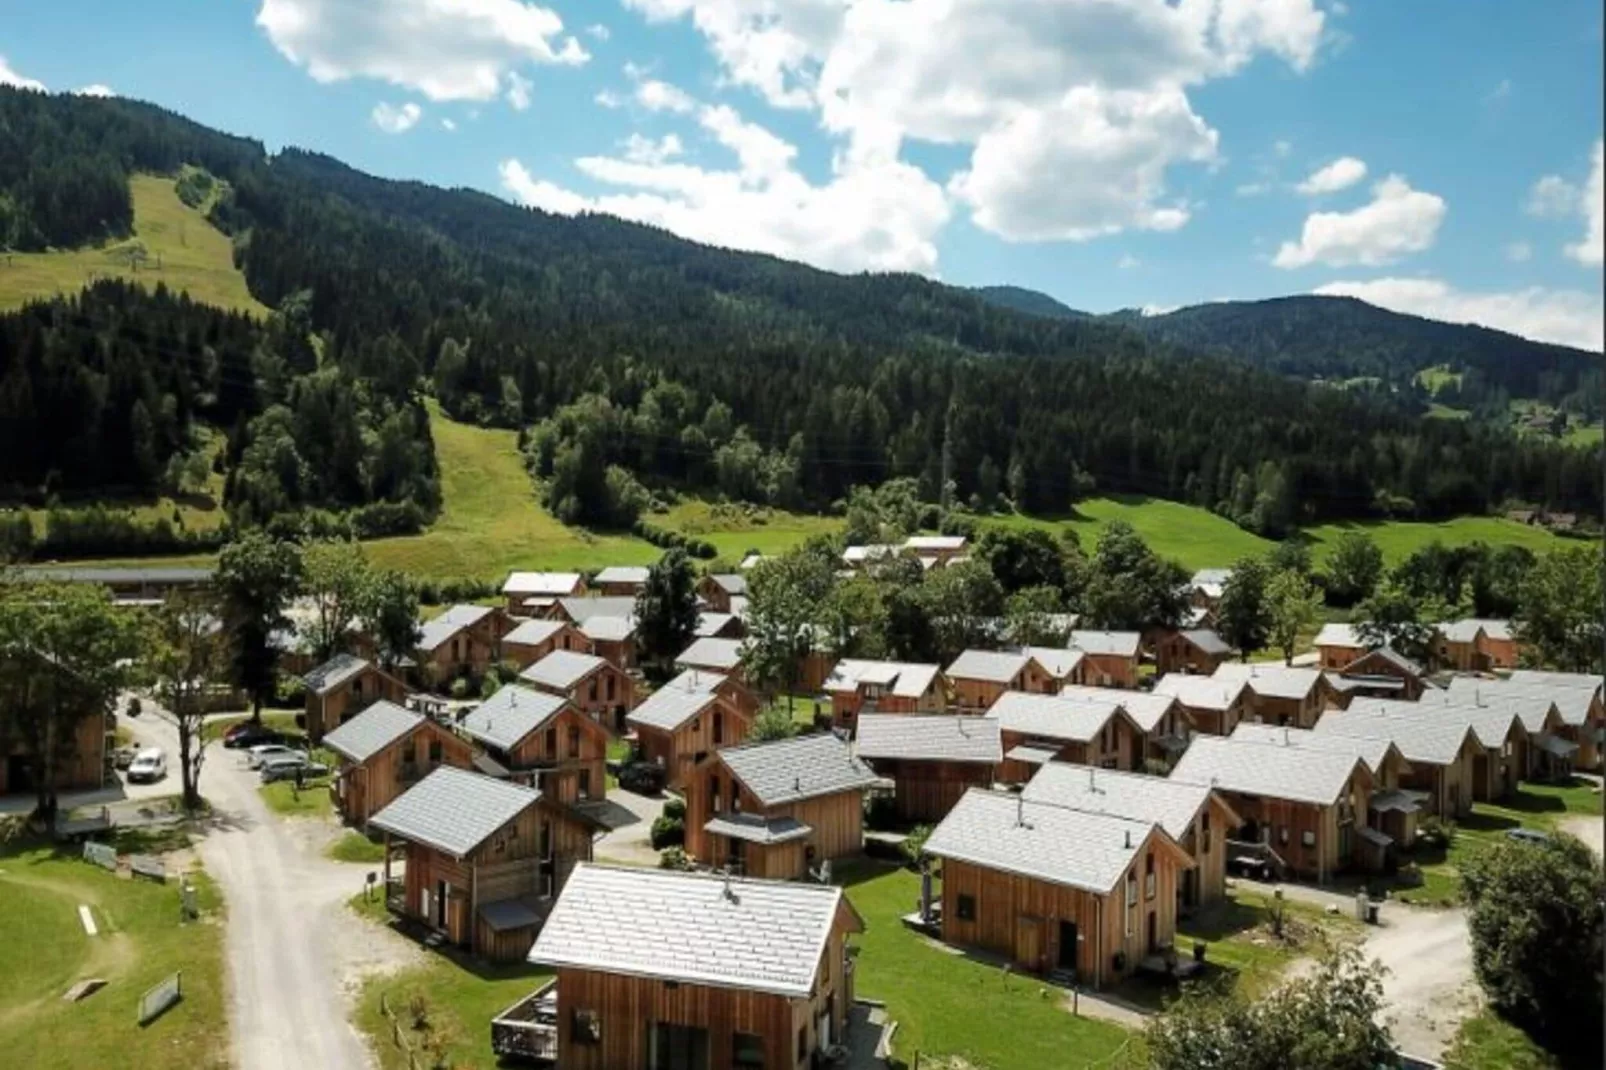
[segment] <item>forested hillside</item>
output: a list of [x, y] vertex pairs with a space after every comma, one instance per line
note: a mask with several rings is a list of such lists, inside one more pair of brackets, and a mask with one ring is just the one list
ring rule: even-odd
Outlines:
[[1073, 309], [1045, 293], [1012, 285], [979, 286], [973, 290], [988, 302], [996, 306], [1043, 317], [1061, 319], [1083, 317], [1087, 315]]
[[[190, 162], [228, 183], [211, 217], [235, 237], [236, 258], [255, 297], [278, 311], [256, 336], [250, 372], [259, 382], [246, 423], [229, 427], [229, 503], [254, 519], [309, 504], [345, 509], [366, 501], [412, 501], [430, 511], [433, 474], [406, 445], [428, 442], [417, 399], [427, 389], [458, 419], [525, 429], [526, 453], [561, 518], [606, 526], [628, 523], [653, 487], [689, 488], [791, 506], [824, 507], [854, 486], [908, 475], [926, 496], [1057, 512], [1091, 488], [1145, 493], [1209, 506], [1258, 531], [1277, 535], [1296, 522], [1373, 514], [1436, 516], [1485, 511], [1511, 496], [1565, 509], [1599, 510], [1599, 454], [1525, 441], [1478, 422], [1422, 421], [1408, 404], [1320, 389], [1095, 318], [1048, 319], [997, 307], [978, 294], [907, 275], [840, 276], [767, 257], [697, 246], [661, 231], [604, 217], [565, 218], [514, 207], [484, 194], [369, 178], [326, 157], [292, 150], [268, 159], [255, 144], [215, 134], [147, 105], [0, 90], [0, 124], [34, 159], [65, 157], [108, 178]], [[93, 225], [80, 212], [28, 208], [32, 171], [0, 171], [0, 194], [44, 244], [66, 244], [127, 226], [113, 215]], [[1, 484], [32, 486], [52, 462], [46, 446], [26, 470], [6, 468]], [[58, 356], [75, 376], [97, 377], [94, 359], [62, 344]], [[152, 368], [179, 359], [153, 343], [141, 355]], [[10, 380], [21, 357], [10, 345], [0, 357]], [[76, 464], [62, 445], [53, 464], [64, 472]], [[23, 437], [41, 430], [21, 407]]]

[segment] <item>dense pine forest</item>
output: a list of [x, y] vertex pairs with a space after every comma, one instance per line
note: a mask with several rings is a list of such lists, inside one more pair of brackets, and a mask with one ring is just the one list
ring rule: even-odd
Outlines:
[[[401, 526], [432, 516], [439, 492], [420, 398], [428, 391], [457, 419], [524, 429], [527, 457], [554, 510], [567, 521], [627, 524], [652, 488], [690, 489], [796, 507], [824, 508], [856, 486], [909, 476], [924, 497], [1056, 512], [1092, 489], [1141, 492], [1207, 506], [1268, 535], [1305, 521], [1384, 514], [1435, 517], [1488, 511], [1509, 499], [1597, 514], [1601, 453], [1523, 439], [1482, 422], [1423, 421], [1408, 400], [1313, 387], [1239, 359], [1098, 318], [1046, 318], [999, 307], [978, 294], [907, 275], [835, 275], [768, 257], [714, 249], [603, 216], [567, 218], [515, 207], [481, 193], [369, 178], [327, 157], [289, 149], [276, 156], [148, 105], [0, 89], [0, 235], [17, 248], [61, 247], [127, 232], [129, 175], [197, 166], [228, 184], [210, 208], [212, 221], [235, 238], [236, 259], [255, 297], [277, 310], [267, 323], [248, 323], [166, 296], [108, 287], [9, 316], [0, 329], [0, 403], [8, 437], [0, 481], [17, 498], [61, 488], [156, 488], [206, 424], [227, 435], [220, 458], [232, 511], [248, 521], [306, 508], [349, 510], [371, 502], [407, 505]], [[90, 416], [126, 402], [129, 416], [96, 421]], [[26, 402], [33, 390], [54, 399], [48, 408]]]

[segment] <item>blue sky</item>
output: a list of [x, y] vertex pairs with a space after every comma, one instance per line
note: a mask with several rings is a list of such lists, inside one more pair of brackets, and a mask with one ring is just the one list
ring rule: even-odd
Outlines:
[[1390, 307], [1601, 349], [1602, 8], [1585, 0], [752, 0], [148, 0], [135, 4], [3, 1], [0, 79], [62, 91], [103, 90], [156, 102], [225, 130], [329, 153], [376, 174], [473, 187], [551, 211], [608, 210], [714, 243], [767, 251], [837, 270], [914, 270], [963, 285], [1015, 282], [1092, 311], [1317, 291], [1351, 293]]

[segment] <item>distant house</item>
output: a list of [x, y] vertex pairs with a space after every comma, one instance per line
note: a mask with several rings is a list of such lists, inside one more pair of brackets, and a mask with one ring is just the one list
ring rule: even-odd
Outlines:
[[[55, 788], [60, 792], [101, 789], [111, 778], [114, 721], [99, 709], [85, 711], [74, 719], [70, 737], [58, 740], [54, 776]], [[0, 708], [0, 795], [36, 791], [37, 777], [46, 773], [36, 748], [37, 736], [7, 722], [11, 711]], [[41, 656], [37, 662], [39, 674], [60, 670]]]
[[859, 718], [855, 752], [872, 767], [879, 776], [893, 781], [896, 813], [904, 821], [930, 824], [941, 820], [970, 787], [991, 787], [1003, 755], [998, 720], [961, 715], [921, 715], [865, 714]]
[[473, 747], [426, 716], [387, 701], [379, 701], [324, 735], [322, 745], [337, 756], [336, 771], [329, 790], [337, 812], [345, 822], [363, 829], [369, 818], [440, 765], [469, 768]]
[[1313, 641], [1318, 654], [1318, 666], [1324, 670], [1339, 671], [1366, 653], [1369, 648], [1361, 639], [1355, 626], [1345, 623], [1330, 622], [1323, 625]]
[[1188, 586], [1188, 592], [1190, 603], [1197, 608], [1213, 610], [1218, 606], [1226, 584], [1232, 573], [1232, 569], [1211, 568], [1198, 570], [1192, 577]]
[[[1445, 692], [1425, 692], [1422, 701], [1476, 705], [1509, 705], [1523, 720], [1531, 741], [1528, 777], [1552, 779], [1567, 775], [1574, 768], [1596, 769], [1600, 759], [1599, 741], [1606, 724], [1601, 705], [1600, 678], [1577, 674], [1553, 673], [1519, 670], [1506, 680], [1459, 676], [1452, 678]], [[1577, 684], [1558, 683], [1534, 678], [1573, 679]]]
[[1337, 697], [1331, 685], [1319, 669], [1259, 663], [1226, 662], [1219, 666], [1211, 678], [1218, 681], [1243, 683], [1247, 688], [1246, 713], [1249, 719], [1274, 724], [1310, 728], [1326, 708], [1338, 705]]
[[707, 574], [697, 583], [697, 594], [708, 609], [723, 613], [733, 613], [733, 598], [745, 598], [747, 594], [747, 584], [746, 577], [739, 573], [726, 573], [724, 574]]
[[461, 675], [482, 676], [501, 659], [503, 637], [514, 629], [515, 621], [500, 608], [472, 605], [454, 605], [438, 616], [421, 624], [416, 653], [417, 661], [428, 682], [443, 684]]
[[1430, 686], [1424, 667], [1387, 645], [1359, 655], [1336, 672], [1326, 672], [1328, 682], [1339, 695], [1366, 697], [1395, 698], [1416, 702]]
[[[590, 859], [596, 826], [571, 808], [551, 801], [528, 787], [443, 765], [370, 819], [370, 827], [385, 834], [384, 877], [388, 908], [478, 956], [504, 962], [523, 960], [556, 897], [577, 865]], [[398, 845], [405, 864], [404, 877], [392, 878], [392, 861]]]
[[746, 743], [714, 752], [685, 780], [685, 850], [699, 863], [741, 874], [782, 879], [802, 879], [823, 862], [857, 855], [863, 848], [863, 797], [878, 780], [874, 772], [851, 753], [850, 746], [829, 732], [775, 741]]
[[842, 563], [849, 569], [854, 570], [862, 569], [873, 563], [897, 557], [899, 552], [899, 546], [886, 544], [847, 545], [841, 556]]
[[518, 616], [538, 616], [558, 598], [580, 596], [586, 592], [584, 577], [578, 572], [512, 572], [504, 583], [502, 590], [508, 613]]
[[484, 759], [477, 763], [482, 769], [537, 787], [548, 799], [565, 804], [604, 799], [606, 792], [606, 760], [609, 735], [604, 727], [578, 710], [565, 697], [516, 685], [505, 685], [489, 698], [462, 716], [458, 726], [462, 734], [484, 748]]
[[564, 597], [556, 599], [543, 609], [541, 615], [551, 619], [563, 619], [579, 627], [592, 618], [601, 617], [634, 619], [635, 601], [633, 597], [587, 595], [582, 597]]
[[[1369, 835], [1365, 820], [1374, 781], [1367, 764], [1354, 754], [1284, 746], [1275, 743], [1203, 735], [1194, 739], [1169, 776], [1177, 781], [1214, 787], [1241, 818], [1233, 841], [1270, 849], [1289, 873], [1324, 884], [1347, 868], [1381, 869], [1385, 863], [1387, 843]], [[1229, 843], [1229, 863], [1241, 848]]]
[[1158, 637], [1155, 644], [1156, 668], [1161, 673], [1187, 673], [1209, 676], [1220, 664], [1232, 658], [1233, 650], [1215, 631], [1208, 629], [1189, 629], [1165, 632]]
[[766, 555], [754, 552], [745, 555], [741, 560], [738, 566], [739, 570], [744, 572], [748, 571], [767, 558]]
[[1022, 790], [1022, 798], [1029, 802], [1041, 802], [1158, 825], [1190, 855], [1195, 865], [1183, 871], [1178, 888], [1178, 908], [1183, 913], [1218, 902], [1225, 897], [1226, 834], [1240, 822], [1236, 814], [1221, 796], [1208, 787], [1140, 773], [1103, 770], [1054, 762], [1044, 765]]
[[626, 715], [636, 704], [634, 683], [621, 669], [596, 655], [558, 650], [524, 669], [519, 676], [520, 680], [539, 690], [565, 697], [584, 713], [612, 731], [622, 732]]
[[1428, 810], [1442, 817], [1457, 818], [1470, 812], [1474, 797], [1473, 784], [1476, 761], [1482, 749], [1471, 727], [1463, 723], [1435, 720], [1428, 717], [1394, 716], [1383, 717], [1360, 708], [1347, 711], [1328, 711], [1313, 728], [1317, 734], [1386, 739], [1394, 743], [1411, 767], [1410, 773], [1401, 780], [1402, 787], [1425, 794]]
[[1083, 653], [1082, 678], [1085, 683], [1098, 686], [1132, 689], [1137, 687], [1141, 650], [1141, 634], [1137, 632], [1121, 632], [1086, 630], [1079, 629], [1071, 632], [1068, 644], [1069, 648]]
[[860, 713], [936, 713], [945, 711], [947, 681], [938, 665], [852, 659], [841, 659], [821, 686], [831, 699], [833, 726], [851, 732]]
[[697, 765], [716, 750], [743, 742], [751, 730], [756, 704], [747, 701], [751, 693], [731, 678], [690, 668], [649, 695], [626, 718], [626, 725], [636, 733], [642, 758], [665, 768], [670, 787], [681, 787]]
[[742, 619], [732, 613], [725, 613], [702, 611], [699, 615], [694, 633], [697, 638], [716, 638], [739, 639], [745, 636], [746, 628]]
[[1064, 698], [1087, 702], [1111, 702], [1119, 705], [1137, 730], [1132, 747], [1134, 769], [1157, 765], [1168, 768], [1185, 746], [1192, 731], [1186, 709], [1174, 698], [1167, 694], [1074, 684], [1063, 687], [1058, 693]]
[[1193, 859], [1156, 823], [1024, 799], [1020, 795], [974, 789], [967, 793], [929, 836], [924, 853], [942, 862], [941, 935], [945, 942], [1008, 957], [1016, 966], [1036, 973], [1066, 976], [1098, 989], [1134, 973], [1145, 959], [1163, 955], [1173, 946], [1181, 873], [1193, 867]]
[[1440, 725], [1455, 725], [1470, 729], [1479, 748], [1475, 753], [1470, 773], [1471, 794], [1474, 801], [1492, 800], [1515, 793], [1521, 778], [1528, 774], [1530, 740], [1528, 730], [1515, 708], [1507, 704], [1476, 705], [1468, 703], [1426, 703], [1391, 699], [1361, 698], [1352, 703], [1349, 713], [1356, 716], [1372, 715], [1388, 721], [1403, 719]]
[[650, 568], [643, 566], [610, 566], [601, 570], [592, 578], [589, 588], [600, 596], [634, 598], [646, 586], [650, 572]]
[[808, 1068], [823, 1065], [823, 1055], [844, 1037], [853, 997], [853, 972], [845, 945], [847, 934], [863, 931], [863, 923], [840, 888], [811, 884], [753, 880], [692, 873], [585, 865], [576, 870], [530, 953], [530, 962], [555, 970], [556, 976], [531, 998], [551, 1007], [531, 1044], [566, 1070], [609, 1070], [613, 1068]]
[[915, 535], [906, 539], [901, 547], [901, 551], [914, 555], [924, 562], [931, 561], [931, 567], [939, 567], [950, 563], [964, 556], [968, 549], [968, 540], [965, 536], [951, 535]]
[[304, 725], [310, 741], [316, 743], [330, 731], [377, 701], [384, 700], [401, 705], [411, 691], [406, 685], [365, 659], [342, 653], [317, 666], [302, 678], [306, 693]]
[[697, 639], [676, 658], [675, 665], [683, 669], [695, 669], [727, 676], [740, 677], [742, 668], [742, 652], [743, 644], [740, 639], [711, 637]]
[[501, 643], [503, 660], [510, 662], [521, 670], [538, 661], [556, 649], [592, 654], [592, 642], [571, 623], [564, 619], [531, 618], [519, 621], [513, 629], [503, 636]]
[[1141, 731], [1123, 706], [1115, 701], [1006, 691], [988, 711], [986, 716], [999, 724], [1005, 758], [998, 778], [1007, 783], [1024, 783], [1035, 774], [1037, 767], [1054, 760], [1117, 769], [1131, 769], [1142, 762], [1137, 748]]
[[1494, 619], [1467, 618], [1443, 623], [1439, 626], [1438, 654], [1442, 662], [1454, 669], [1465, 672], [1487, 672], [1499, 669], [1513, 669], [1518, 665], [1519, 646], [1509, 621]]
[[624, 617], [594, 615], [587, 618], [577, 625], [578, 629], [590, 641], [593, 654], [606, 660], [618, 668], [627, 672], [637, 667], [638, 661], [637, 627], [634, 616]]
[[1233, 729], [1247, 715], [1248, 687], [1240, 680], [1173, 674], [1168, 674], [1155, 681], [1153, 693], [1173, 697], [1182, 707], [1194, 731], [1214, 735], [1230, 735]]
[[1004, 652], [972, 649], [964, 651], [943, 671], [952, 686], [954, 708], [961, 713], [979, 714], [987, 710], [1005, 691], [1021, 691], [1048, 694], [1057, 693], [1061, 684], [1028, 652]]

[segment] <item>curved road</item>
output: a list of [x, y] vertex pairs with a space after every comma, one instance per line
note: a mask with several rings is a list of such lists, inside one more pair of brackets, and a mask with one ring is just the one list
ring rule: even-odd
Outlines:
[[[349, 1020], [349, 1001], [341, 983], [335, 931], [345, 919], [343, 903], [360, 889], [360, 872], [312, 855], [260, 800], [256, 775], [243, 768], [243, 757], [216, 744], [208, 747], [200, 785], [215, 812], [196, 849], [208, 873], [221, 884], [226, 903], [225, 949], [233, 1067], [245, 1070], [363, 1070], [376, 1066], [372, 1054]], [[177, 791], [177, 732], [146, 699], [148, 714], [124, 722], [142, 742], [164, 747], [169, 755], [173, 791]]]

